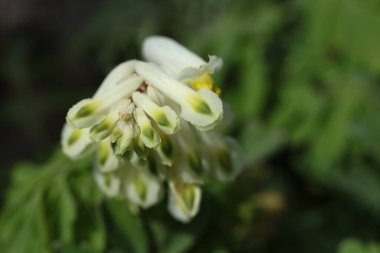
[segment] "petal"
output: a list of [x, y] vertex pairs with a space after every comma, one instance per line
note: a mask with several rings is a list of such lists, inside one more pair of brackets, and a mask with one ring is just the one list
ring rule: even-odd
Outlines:
[[149, 62], [153, 62], [157, 64], [169, 74], [177, 78], [181, 71], [186, 68], [190, 67], [197, 68], [206, 63], [205, 61], [197, 55], [187, 49], [172, 39], [160, 36], [151, 36], [144, 40], [142, 49], [144, 58]]
[[[195, 183], [199, 184], [203, 182], [203, 179], [206, 174], [208, 165], [201, 155], [200, 151], [202, 146], [202, 143], [197, 142], [196, 137], [190, 131], [182, 136], [177, 137], [178, 148], [180, 152], [177, 151], [175, 155], [175, 160], [173, 164], [173, 169], [178, 177], [185, 183]], [[204, 152], [208, 152], [208, 150], [203, 150]]]
[[162, 195], [161, 193], [162, 189], [160, 180], [156, 177], [152, 175], [146, 167], [147, 166], [136, 165], [139, 167], [131, 168], [130, 173], [127, 177], [126, 182], [126, 194], [129, 200], [135, 204], [139, 205], [143, 208], [147, 208], [155, 204], [160, 200]]
[[135, 136], [135, 132], [131, 123], [131, 122], [120, 121], [118, 124], [118, 129], [120, 130], [121, 134], [116, 143], [116, 149], [115, 153], [119, 155], [122, 155], [131, 148], [131, 144]]
[[149, 119], [144, 112], [140, 107], [135, 108], [134, 117], [136, 121], [136, 122], [140, 129], [140, 135], [139, 135], [142, 142], [149, 148], [153, 148], [158, 146], [160, 142], [160, 137], [156, 130], [153, 127]]
[[132, 60], [120, 64], [113, 69], [106, 77], [96, 92], [94, 96], [94, 97], [98, 97], [110, 90], [112, 90], [115, 86], [120, 84], [122, 81], [130, 76], [134, 73], [134, 66], [135, 62], [136, 61]]
[[116, 170], [119, 166], [119, 161], [117, 157], [116, 157], [114, 153], [111, 145], [110, 138], [107, 138], [98, 143], [100, 144], [99, 145], [97, 157], [97, 165], [100, 171], [104, 173], [106, 172], [110, 172]]
[[100, 141], [109, 136], [112, 132], [116, 124], [119, 120], [119, 114], [120, 114], [119, 110], [113, 110], [101, 121], [90, 129], [90, 139], [96, 142]]
[[[186, 111], [182, 111], [182, 115], [190, 115], [187, 117], [192, 117], [191, 120], [187, 120], [191, 123], [198, 129], [203, 131], [212, 129], [218, 124], [219, 124], [223, 117], [223, 108], [222, 103], [219, 97], [215, 93], [208, 89], [202, 89], [197, 92], [202, 99], [193, 100], [191, 106], [192, 107], [185, 107]], [[202, 101], [207, 101], [207, 106], [204, 105]], [[207, 121], [207, 124], [203, 123]], [[197, 113], [192, 112], [196, 111]]]
[[151, 86], [147, 86], [147, 89], [146, 94], [151, 100], [157, 104], [160, 104], [161, 100], [160, 96], [155, 88]]
[[195, 184], [187, 184], [177, 180], [169, 182], [169, 186], [170, 190], [168, 208], [173, 217], [178, 220], [185, 223], [189, 222], [198, 212], [199, 210], [201, 199], [201, 190], [199, 186]]
[[92, 146], [92, 142], [89, 137], [89, 130], [88, 128], [80, 129], [73, 128], [69, 125], [65, 124], [62, 132], [61, 143], [63, 150], [64, 153], [71, 158], [74, 159], [80, 158], [90, 150]]
[[100, 171], [96, 170], [94, 172], [95, 179], [97, 184], [100, 189], [106, 196], [111, 197], [115, 197], [119, 194], [120, 190], [121, 183], [119, 178], [113, 173], [101, 173]]
[[178, 81], [169, 77], [153, 64], [140, 62], [136, 63], [136, 72], [145, 78], [145, 80], [148, 84], [153, 86], [180, 105], [181, 109], [181, 117], [195, 126], [200, 129], [207, 129], [222, 117], [223, 112], [222, 103], [219, 97], [211, 91], [206, 89], [202, 89], [197, 92]]
[[217, 179], [222, 181], [234, 179], [242, 170], [245, 163], [244, 155], [242, 150], [239, 144], [232, 138], [228, 137], [226, 138], [222, 136], [217, 132], [213, 130], [206, 133], [204, 132], [200, 132], [200, 135], [204, 144], [203, 148], [210, 150], [208, 156], [209, 159], [212, 175]]
[[222, 68], [223, 64], [223, 60], [221, 58], [214, 56], [209, 56], [209, 62], [200, 66], [197, 68], [192, 67], [184, 68], [180, 73], [177, 79], [182, 80], [192, 80], [197, 79], [201, 76], [205, 74], [211, 75]]
[[146, 145], [142, 142], [141, 138], [137, 137], [135, 138], [134, 138], [132, 143], [134, 152], [138, 157], [142, 159], [146, 159], [147, 152], [148, 150]]
[[101, 102], [97, 100], [91, 99], [83, 99], [69, 109], [66, 119], [67, 119], [67, 123], [76, 128], [81, 128], [90, 127], [100, 121], [106, 112], [107, 108], [103, 106]]
[[212, 74], [221, 69], [223, 65], [223, 60], [220, 58], [216, 56], [209, 56], [209, 61], [206, 66], [207, 71], [211, 74]]
[[163, 135], [161, 135], [161, 140], [160, 144], [155, 150], [160, 160], [163, 165], [170, 166], [172, 165], [173, 153], [173, 144], [168, 137], [169, 136]]
[[180, 174], [183, 181], [189, 183], [202, 183], [203, 181], [203, 177], [205, 174], [206, 170], [206, 166], [202, 158], [199, 153], [194, 150], [190, 150], [186, 153], [185, 158], [187, 163], [182, 169], [181, 174]]
[[224, 145], [219, 145], [216, 153], [217, 157], [217, 161], [219, 166], [216, 166], [216, 176], [218, 180], [231, 180], [235, 178], [241, 171], [243, 167], [244, 163], [244, 158], [242, 150], [240, 146], [234, 139], [230, 138], [226, 138]]
[[133, 92], [132, 96], [134, 103], [140, 107], [156, 122], [158, 127], [166, 134], [172, 134], [179, 130], [179, 121], [178, 117], [174, 111], [170, 107], [166, 106], [162, 107], [159, 106], [151, 100], [148, 96], [143, 94], [139, 92]]
[[67, 120], [69, 124], [75, 127], [80, 128], [90, 127], [102, 120], [105, 114], [109, 111], [110, 107], [116, 103], [123, 98], [130, 96], [142, 83], [143, 81], [142, 77], [132, 76], [122, 82], [111, 90], [99, 97], [92, 99], [85, 99], [81, 101], [76, 104], [68, 111]]

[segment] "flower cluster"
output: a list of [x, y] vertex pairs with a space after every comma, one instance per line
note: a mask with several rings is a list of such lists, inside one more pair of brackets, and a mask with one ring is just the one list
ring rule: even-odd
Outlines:
[[208, 63], [173, 40], [163, 37], [155, 36], [146, 39], [143, 44], [144, 61], [133, 60], [122, 63], [110, 72], [92, 98], [84, 99], [77, 103], [68, 111], [66, 124], [62, 133], [62, 145], [64, 153], [75, 159], [91, 152], [96, 152], [94, 175], [100, 189], [109, 197], [121, 197], [142, 208], [147, 208], [157, 203], [163, 195], [165, 181], [168, 186], [169, 201], [168, 208], [173, 217], [183, 222], [187, 222], [198, 213], [201, 199], [201, 186], [205, 178], [212, 178], [223, 180], [234, 178], [241, 168], [241, 163], [238, 156], [238, 148], [233, 140], [224, 137], [214, 128], [223, 119], [223, 105], [219, 97], [220, 91], [215, 85], [212, 76], [222, 65], [222, 60], [211, 55]]

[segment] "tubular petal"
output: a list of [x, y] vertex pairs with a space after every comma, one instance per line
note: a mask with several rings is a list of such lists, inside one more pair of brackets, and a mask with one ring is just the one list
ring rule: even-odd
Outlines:
[[115, 175], [112, 173], [101, 173], [100, 171], [96, 170], [94, 172], [95, 179], [99, 187], [103, 193], [109, 197], [115, 197], [119, 194], [120, 190], [121, 183], [119, 178]]
[[195, 91], [188, 87], [184, 84], [176, 80], [171, 78], [161, 71], [158, 67], [153, 64], [140, 62], [136, 63], [136, 72], [144, 77], [145, 81], [159, 90], [180, 105], [181, 109], [181, 117], [195, 126], [203, 130], [214, 124], [221, 116], [223, 112], [222, 103], [218, 96], [213, 93], [213, 92], [206, 89], [202, 89], [198, 92]]
[[81, 157], [87, 153], [93, 145], [91, 140], [89, 137], [89, 130], [88, 128], [80, 129], [76, 129], [66, 124], [65, 124], [64, 128], [63, 128], [61, 140], [61, 144], [63, 148], [63, 152], [72, 159], [76, 159]]
[[156, 122], [158, 126], [164, 133], [168, 134], [172, 134], [179, 129], [179, 121], [178, 117], [174, 111], [170, 107], [166, 106], [162, 107], [159, 106], [155, 103], [147, 96], [138, 92], [134, 92], [132, 95], [133, 101], [140, 107]]
[[157, 64], [164, 69], [167, 73], [172, 75], [177, 78], [178, 75], [182, 69], [190, 67], [197, 68], [206, 63], [203, 59], [175, 41], [169, 38], [161, 36], [151, 36], [144, 40], [142, 52], [145, 59], [149, 61]]
[[180, 182], [171, 181], [169, 184], [170, 191], [169, 194], [169, 199], [168, 208], [173, 217], [180, 221], [187, 223], [198, 213], [200, 205], [201, 197], [201, 190], [199, 186], [195, 184], [187, 184]]
[[136, 122], [140, 129], [140, 133], [139, 135], [141, 140], [148, 148], [152, 148], [157, 147], [160, 143], [160, 137], [156, 130], [153, 127], [149, 119], [141, 108], [137, 107], [135, 110], [134, 117], [136, 121]]
[[106, 172], [110, 172], [116, 170], [119, 166], [119, 161], [117, 157], [116, 157], [114, 153], [111, 145], [110, 138], [106, 138], [99, 143], [99, 145], [97, 157], [97, 164], [100, 171], [104, 173]]
[[161, 184], [160, 180], [151, 174], [148, 169], [144, 166], [140, 166], [135, 168], [131, 168], [131, 173], [127, 176], [126, 183], [126, 194], [129, 200], [143, 208], [147, 208], [155, 204], [160, 200], [161, 196]]

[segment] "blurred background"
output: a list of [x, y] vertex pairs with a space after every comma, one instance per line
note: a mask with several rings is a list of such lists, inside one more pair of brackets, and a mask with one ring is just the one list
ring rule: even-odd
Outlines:
[[[2, 140], [0, 163], [0, 252], [8, 253], [39, 252], [166, 252], [172, 253], [187, 252], [303, 252], [380, 253], [380, 76], [380, 0], [237, 0], [215, 0], [195, 1], [173, 0], [156, 1], [102, 0], [62, 1], [32, 0], [0, 0], [0, 129]], [[224, 58], [224, 68], [215, 76], [222, 91], [222, 98], [230, 105], [236, 117], [225, 132], [236, 138], [243, 147], [247, 164], [244, 171], [233, 183], [208, 182], [205, 186], [201, 212], [190, 225], [183, 225], [173, 220], [166, 212], [166, 201], [136, 216], [115, 201], [104, 201], [93, 185], [89, 159], [74, 163], [59, 154], [60, 133], [68, 108], [81, 99], [92, 95], [107, 73], [119, 63], [128, 59], [141, 58], [140, 50], [142, 39], [153, 34], [167, 35], [185, 45], [205, 58], [210, 54]], [[69, 167], [69, 172], [59, 169]]]

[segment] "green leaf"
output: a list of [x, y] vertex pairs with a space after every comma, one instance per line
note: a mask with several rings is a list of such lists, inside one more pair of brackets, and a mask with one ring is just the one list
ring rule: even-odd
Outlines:
[[239, 139], [242, 144], [245, 154], [248, 163], [255, 163], [263, 161], [264, 159], [272, 154], [282, 146], [285, 142], [285, 137], [280, 131], [276, 129], [272, 129], [260, 124], [252, 122], [247, 126], [244, 129]]
[[150, 223], [151, 227], [155, 240], [158, 245], [159, 251], [157, 252], [164, 253], [181, 253], [188, 252], [189, 248], [194, 244], [196, 237], [194, 233], [183, 231], [179, 231], [169, 226], [162, 222], [156, 221]]
[[50, 203], [54, 205], [58, 204], [58, 209], [56, 209], [59, 213], [59, 230], [60, 240], [68, 242], [73, 241], [74, 233], [74, 223], [76, 219], [77, 215], [77, 207], [73, 196], [66, 181], [68, 179], [62, 175], [57, 181], [56, 187], [57, 193], [57, 199], [53, 199], [55, 203]]
[[375, 243], [372, 242], [367, 244], [363, 243], [359, 240], [354, 238], [349, 238], [351, 239], [346, 239], [339, 244], [338, 249], [338, 253], [380, 253], [380, 248], [379, 244]]
[[142, 223], [140, 217], [131, 213], [128, 209], [126, 204], [122, 202], [114, 200], [107, 200], [106, 203], [107, 209], [110, 213], [112, 217], [114, 229], [119, 232], [118, 238], [124, 242], [127, 241], [128, 245], [125, 246], [130, 246], [135, 253], [144, 253], [148, 252], [148, 240]]
[[239, 78], [235, 85], [240, 84], [239, 89], [230, 90], [232, 91], [226, 94], [226, 100], [230, 102], [237, 119], [242, 119], [257, 116], [261, 113], [266, 102], [267, 94], [269, 87], [263, 54], [259, 49], [256, 50], [251, 47], [247, 47], [242, 54], [242, 67], [239, 74]]
[[165, 246], [160, 252], [165, 253], [182, 253], [187, 252], [187, 251], [193, 244], [195, 240], [195, 236], [193, 234], [182, 232], [179, 233], [176, 233], [171, 235], [169, 238], [168, 242]]

